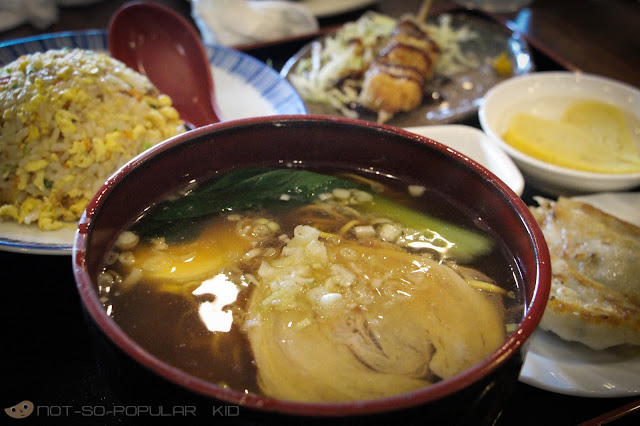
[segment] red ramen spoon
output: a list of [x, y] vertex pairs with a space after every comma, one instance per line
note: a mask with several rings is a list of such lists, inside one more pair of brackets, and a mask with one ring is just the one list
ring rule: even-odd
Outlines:
[[216, 101], [213, 80], [209, 61], [199, 35], [193, 26], [183, 17], [169, 8], [154, 3], [134, 2], [126, 4], [115, 12], [110, 21], [108, 31], [108, 46], [111, 56], [123, 62], [129, 67], [147, 76], [158, 89], [172, 98], [173, 104], [183, 120], [195, 127], [199, 127], [221, 121], [221, 114]]

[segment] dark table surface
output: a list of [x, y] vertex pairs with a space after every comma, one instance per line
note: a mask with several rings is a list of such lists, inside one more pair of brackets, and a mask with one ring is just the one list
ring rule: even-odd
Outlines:
[[[100, 410], [87, 411], [91, 416], [78, 414], [82, 407], [97, 407], [106, 410], [120, 403], [98, 367], [72, 274], [70, 257], [0, 252], [1, 286], [0, 310], [3, 340], [0, 378], [3, 409], [26, 399], [43, 408], [38, 415], [21, 420], [19, 424], [136, 424], [136, 419], [121, 415], [96, 416]], [[572, 70], [603, 75], [640, 87], [640, 34], [636, 28], [640, 18], [640, 3], [636, 0], [535, 0], [529, 7], [517, 13], [490, 15], [493, 19], [523, 33], [532, 48], [537, 70]], [[634, 412], [608, 424], [640, 424], [640, 395], [623, 398], [586, 398], [553, 393], [519, 382], [496, 425], [547, 425], [604, 424], [601, 418], [612, 419], [611, 412]], [[0, 42], [52, 32], [88, 29], [105, 29], [112, 14], [125, 0], [107, 0], [87, 6], [60, 7], [58, 21], [46, 29], [37, 29], [27, 24], [0, 33]], [[301, 37], [283, 43], [244, 47], [245, 52], [279, 69], [311, 37]], [[370, 7], [393, 16], [418, 11], [420, 0], [383, 0]], [[320, 19], [321, 30], [329, 29], [347, 21], [357, 19], [364, 9]], [[190, 19], [190, 3], [185, 0], [165, 0], [157, 2], [167, 5]], [[451, 2], [435, 0], [432, 14], [454, 7]], [[527, 186], [523, 198], [527, 203], [538, 191]], [[479, 128], [476, 116], [463, 122]], [[0, 413], [0, 425], [14, 420]], [[224, 424], [226, 419], [218, 416], [210, 422]], [[253, 419], [253, 424], [269, 424], [268, 416], [263, 421]]]

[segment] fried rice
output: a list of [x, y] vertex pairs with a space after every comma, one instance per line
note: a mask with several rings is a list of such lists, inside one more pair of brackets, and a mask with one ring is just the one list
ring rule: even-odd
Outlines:
[[169, 97], [159, 92], [147, 78], [104, 53], [78, 49], [62, 49], [23, 56], [0, 69], [0, 220], [11, 220], [26, 224], [36, 224], [41, 230], [53, 230], [73, 225], [80, 217], [88, 202], [108, 177], [127, 161], [152, 146], [184, 131], [184, 126]]

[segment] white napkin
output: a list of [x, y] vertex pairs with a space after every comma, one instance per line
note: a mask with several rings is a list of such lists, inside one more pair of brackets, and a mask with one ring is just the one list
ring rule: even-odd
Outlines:
[[58, 17], [58, 12], [56, 0], [0, 0], [0, 31], [7, 30], [20, 25], [26, 22], [39, 29], [44, 29], [56, 21]]
[[58, 6], [77, 6], [95, 3], [102, 0], [0, 0], [0, 31], [8, 30], [18, 26], [24, 23], [29, 23], [39, 30], [43, 30], [58, 20]]
[[260, 0], [256, 1], [246, 0], [191, 0], [192, 16], [201, 33], [203, 40], [206, 44], [214, 44], [228, 46], [234, 46], [272, 40], [318, 31], [318, 21], [311, 11], [303, 5], [288, 1], [282, 1]]

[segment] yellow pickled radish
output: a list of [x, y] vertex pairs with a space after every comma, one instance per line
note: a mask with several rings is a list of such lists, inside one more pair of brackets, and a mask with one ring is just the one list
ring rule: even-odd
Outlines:
[[511, 120], [504, 136], [505, 141], [522, 152], [543, 161], [569, 168], [586, 171], [612, 174], [640, 172], [640, 153], [635, 145], [623, 113], [619, 108], [596, 101], [582, 101], [574, 104], [566, 110], [560, 120], [547, 119], [524, 113], [515, 115]]
[[634, 146], [630, 130], [622, 111], [617, 107], [597, 101], [584, 101], [573, 104], [563, 115], [562, 120], [566, 122], [574, 125], [588, 132], [598, 145], [602, 146], [606, 149], [624, 156], [628, 155], [633, 156], [638, 160], [639, 156], [638, 149]]

